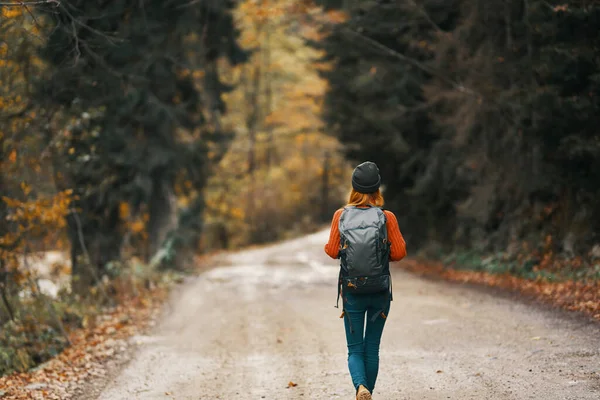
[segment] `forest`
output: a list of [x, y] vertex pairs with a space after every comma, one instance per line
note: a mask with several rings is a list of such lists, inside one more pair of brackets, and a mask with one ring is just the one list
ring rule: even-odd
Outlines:
[[412, 249], [423, 249], [429, 256], [438, 257], [454, 253], [450, 258], [463, 264], [480, 264], [480, 255], [491, 255], [491, 268], [523, 272], [598, 278], [600, 208], [600, 138], [598, 134], [600, 3], [593, 1], [551, 2], [543, 1], [372, 1], [330, 2], [324, 5], [346, 9], [346, 20], [327, 29], [327, 37], [314, 45], [325, 52], [324, 60], [332, 65], [323, 75], [329, 84], [322, 115], [330, 131], [345, 145], [349, 159], [376, 159], [384, 177], [389, 208], [402, 215], [401, 226], [410, 227], [406, 238]]
[[[345, 203], [353, 166], [365, 160], [376, 162], [382, 173], [386, 208], [396, 213], [411, 255], [440, 262], [449, 267], [517, 276], [529, 280], [593, 282], [597, 299], [600, 264], [600, 1], [512, 0], [172, 0], [64, 0], [6, 1], [0, 2], [0, 375], [27, 370], [57, 355], [71, 344], [72, 332], [86, 328], [96, 315], [161, 290], [196, 268], [206, 254], [265, 244], [313, 232], [328, 225], [332, 212]], [[594, 300], [591, 311], [600, 315], [600, 305]]]

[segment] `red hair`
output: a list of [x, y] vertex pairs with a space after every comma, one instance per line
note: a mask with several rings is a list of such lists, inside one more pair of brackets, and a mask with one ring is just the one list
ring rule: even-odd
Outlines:
[[352, 188], [348, 201], [348, 206], [366, 206], [370, 205], [378, 207], [382, 207], [384, 204], [384, 199], [379, 189], [376, 192], [367, 194], [358, 192]]

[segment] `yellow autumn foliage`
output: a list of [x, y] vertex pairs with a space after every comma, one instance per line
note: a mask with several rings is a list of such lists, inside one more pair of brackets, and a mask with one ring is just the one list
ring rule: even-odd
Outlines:
[[22, 15], [24, 10], [20, 7], [2, 7], [1, 10], [1, 14], [3, 18], [8, 18], [6, 19], [15, 18]]
[[[204, 243], [217, 242], [224, 229], [227, 233], [229, 247], [278, 239], [312, 230], [321, 225], [327, 210], [336, 209], [346, 194], [349, 168], [342, 155], [342, 147], [338, 141], [324, 132], [321, 116], [322, 99], [327, 85], [314, 68], [321, 54], [314, 49], [307, 46], [302, 35], [311, 29], [289, 29], [296, 18], [308, 11], [291, 0], [245, 0], [239, 6], [235, 17], [241, 30], [242, 45], [254, 51], [249, 64], [230, 69], [223, 79], [237, 87], [225, 99], [228, 111], [223, 120], [224, 124], [237, 133], [227, 152], [220, 162], [206, 192], [206, 208], [207, 236], [214, 235]], [[255, 126], [247, 125], [253, 111], [249, 93], [258, 90], [255, 105], [258, 111], [258, 120]], [[260, 72], [257, 83], [255, 73]], [[249, 163], [254, 159], [254, 169]], [[321, 18], [328, 18], [323, 11]]]

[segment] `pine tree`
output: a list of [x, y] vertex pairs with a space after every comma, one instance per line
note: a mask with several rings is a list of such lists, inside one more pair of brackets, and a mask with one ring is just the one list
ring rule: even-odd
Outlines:
[[[348, 20], [333, 27], [325, 40], [316, 45], [327, 53], [325, 61], [332, 63], [332, 68], [324, 73], [324, 77], [329, 80], [330, 88], [326, 98], [324, 116], [329, 126], [347, 147], [347, 154], [355, 162], [369, 160], [377, 162], [386, 183], [385, 191], [389, 206], [401, 214], [403, 223], [413, 227], [407, 237], [413, 242], [427, 235], [427, 225], [418, 221], [445, 212], [446, 203], [436, 204], [436, 198], [423, 192], [419, 182], [425, 179], [436, 180], [427, 164], [426, 154], [430, 151], [440, 133], [428, 116], [431, 106], [425, 97], [423, 86], [432, 79], [432, 71], [424, 64], [434, 56], [431, 47], [435, 32], [432, 22], [423, 17], [418, 8], [407, 2], [389, 1], [356, 2], [348, 11]], [[452, 26], [451, 14], [441, 12], [434, 27]], [[416, 190], [413, 201], [406, 201], [407, 190]]]
[[392, 209], [405, 215], [400, 221], [413, 233], [407, 238], [414, 247], [433, 239], [450, 247], [461, 246], [483, 250], [504, 250], [510, 241], [539, 240], [549, 234], [558, 239], [557, 251], [584, 253], [597, 239], [599, 176], [599, 140], [596, 128], [598, 116], [598, 76], [599, 4], [595, 2], [551, 2], [531, 0], [442, 2], [433, 0], [413, 1], [342, 2], [350, 18], [338, 25], [320, 45], [325, 49], [333, 66], [325, 75], [330, 84], [325, 113], [330, 128], [349, 148], [348, 154], [355, 162], [370, 159], [380, 164], [387, 184], [386, 194]]
[[[79, 199], [75, 208], [80, 211], [70, 217], [70, 226], [74, 275], [85, 276], [78, 261], [86, 249], [95, 268], [104, 268], [110, 261], [118, 260], [122, 242], [119, 204], [130, 203], [135, 213], [144, 205], [148, 211], [149, 257], [164, 243], [172, 212], [170, 196], [176, 177], [183, 173], [198, 191], [206, 181], [209, 141], [221, 139], [225, 133], [218, 129], [218, 112], [224, 111], [220, 97], [225, 88], [218, 79], [216, 60], [225, 55], [234, 63], [244, 61], [245, 55], [236, 45], [236, 33], [230, 12], [234, 2], [206, 1], [201, 2], [116, 0], [108, 2], [79, 1], [63, 2], [58, 12], [54, 8], [48, 11], [55, 23], [42, 54], [52, 67], [52, 78], [40, 85], [38, 99], [46, 109], [55, 110], [61, 119], [71, 121], [71, 127], [65, 135], [60, 135], [68, 162], [59, 166], [67, 179], [64, 184], [75, 189]], [[198, 82], [198, 77], [203, 75], [205, 80]]]
[[532, 1], [529, 8], [533, 53], [531, 62], [537, 88], [528, 98], [528, 105], [532, 111], [526, 133], [538, 141], [545, 171], [552, 176], [547, 196], [553, 201], [561, 204], [562, 212], [571, 217], [555, 227], [554, 233], [559, 237], [564, 237], [565, 244], [570, 250], [580, 253], [597, 243], [600, 219], [600, 135], [597, 128], [600, 123], [600, 2], [554, 2]]

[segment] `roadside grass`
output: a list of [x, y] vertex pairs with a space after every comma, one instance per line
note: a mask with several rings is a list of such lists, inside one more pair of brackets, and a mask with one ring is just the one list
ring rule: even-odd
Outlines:
[[483, 272], [491, 274], [508, 274], [531, 281], [543, 280], [549, 282], [580, 281], [600, 281], [600, 262], [583, 262], [579, 259], [555, 258], [544, 266], [538, 257], [533, 257], [521, 260], [513, 260], [507, 259], [506, 253], [486, 254], [476, 251], [459, 251], [445, 256], [439, 260], [448, 268], [457, 270]]
[[[72, 342], [72, 336], [78, 332], [93, 329], [101, 320], [123, 304], [137, 304], [142, 308], [151, 302], [151, 298], [158, 292], [167, 291], [175, 283], [180, 282], [187, 272], [169, 270], [157, 271], [139, 262], [133, 261], [113, 268], [111, 279], [105, 279], [91, 289], [85, 297], [71, 293], [66, 287], [62, 289], [53, 297], [39, 291], [39, 287], [33, 284], [24, 292], [15, 293], [7, 300], [12, 306], [12, 317], [1, 326], [0, 333], [0, 377], [14, 373], [24, 373], [61, 354]], [[135, 313], [137, 308], [131, 307], [128, 312]]]

